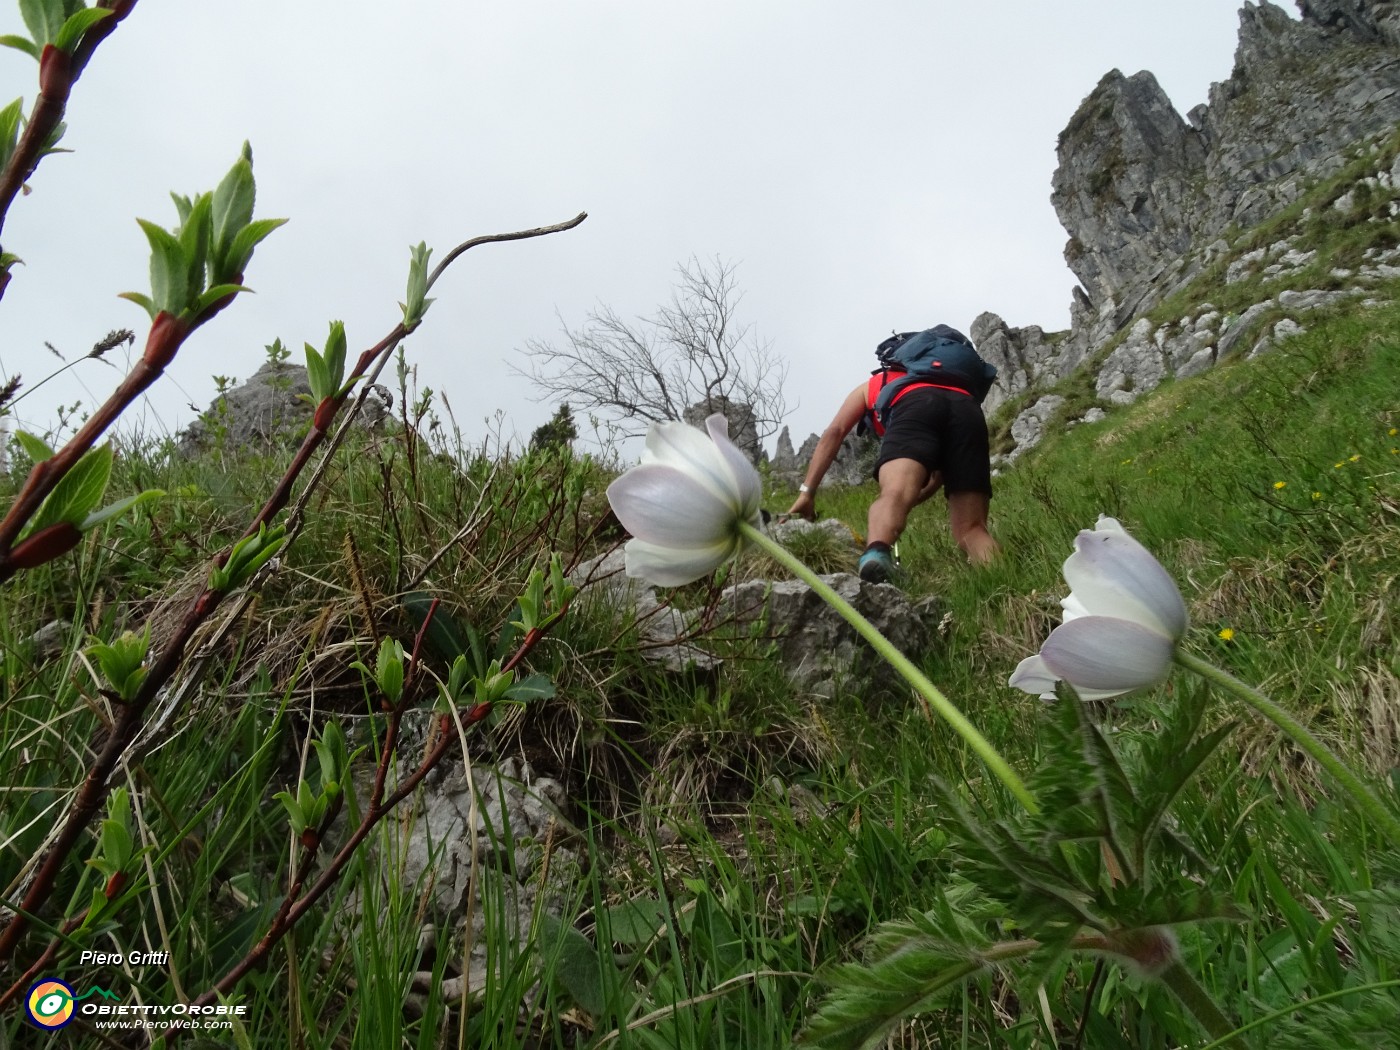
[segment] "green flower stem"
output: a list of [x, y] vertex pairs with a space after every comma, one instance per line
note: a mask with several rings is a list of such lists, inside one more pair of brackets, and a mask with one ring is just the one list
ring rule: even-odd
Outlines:
[[1400, 819], [1366, 786], [1358, 775], [1334, 754], [1303, 725], [1281, 707], [1251, 687], [1211, 664], [1178, 648], [1175, 654], [1176, 662], [1238, 697], [1272, 722], [1335, 778], [1363, 811], [1384, 833], [1396, 847], [1400, 847]]
[[1215, 1039], [1199, 1050], [1215, 1050], [1226, 1045], [1234, 1037], [1244, 1035], [1256, 1029], [1270, 1025], [1275, 1021], [1296, 1012], [1340, 998], [1362, 993], [1396, 987], [1400, 987], [1400, 980], [1391, 980], [1341, 989], [1312, 998], [1296, 1002], [1258, 1018], [1234, 1030], [1228, 1037]]
[[780, 544], [747, 522], [740, 521], [739, 527], [744, 538], [760, 548], [802, 580], [830, 605], [897, 671], [923, 696], [938, 713], [967, 743], [984, 763], [1031, 815], [1039, 814], [1040, 807], [1026, 786], [1000, 754], [922, 672], [868, 621], [809, 568]]
[[1212, 1045], [1225, 1046], [1244, 1046], [1238, 1037], [1235, 1024], [1226, 1017], [1212, 998], [1184, 966], [1180, 959], [1175, 959], [1157, 974], [1158, 980], [1173, 992], [1182, 1004], [1186, 1007], [1212, 1038]]

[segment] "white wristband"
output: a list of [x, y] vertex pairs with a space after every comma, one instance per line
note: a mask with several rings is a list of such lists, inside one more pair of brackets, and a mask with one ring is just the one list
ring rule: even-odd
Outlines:
[[811, 490], [809, 486], [804, 482], [799, 485], [799, 493], [809, 493]]

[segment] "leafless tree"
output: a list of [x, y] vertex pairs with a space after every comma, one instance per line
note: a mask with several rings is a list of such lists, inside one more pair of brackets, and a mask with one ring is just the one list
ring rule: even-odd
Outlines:
[[693, 258], [677, 267], [678, 278], [669, 303], [650, 316], [628, 321], [609, 306], [599, 306], [579, 329], [565, 328], [563, 343], [532, 340], [525, 345], [530, 367], [516, 371], [531, 380], [542, 393], [540, 399], [564, 399], [586, 411], [596, 410], [616, 417], [623, 436], [642, 435], [650, 422], [685, 419], [686, 409], [699, 404], [711, 410], [734, 410], [746, 405], [751, 410], [758, 440], [775, 433], [787, 411], [784, 393], [787, 365], [774, 356], [770, 344], [754, 338], [750, 325], [737, 323], [735, 314], [742, 298], [735, 281], [735, 266], [718, 259], [703, 263]]

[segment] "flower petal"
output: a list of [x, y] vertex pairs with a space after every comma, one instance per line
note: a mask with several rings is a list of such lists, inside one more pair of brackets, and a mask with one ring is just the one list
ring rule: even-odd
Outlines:
[[631, 469], [611, 483], [607, 490], [607, 498], [622, 525], [635, 537], [666, 547], [691, 548], [733, 542], [737, 510], [714, 493], [710, 487], [685, 470], [668, 465], [644, 464]]
[[1106, 616], [1086, 616], [1064, 623], [1053, 631], [1039, 652], [1046, 668], [1057, 677], [1069, 683], [1086, 699], [1114, 696], [1155, 685], [1165, 680], [1171, 669], [1175, 640], [1138, 623]]
[[1059, 679], [1045, 664], [1041, 656], [1037, 654], [1023, 659], [1008, 680], [1009, 685], [1029, 693], [1038, 694], [1041, 699], [1052, 700], [1056, 698], [1055, 686]]
[[707, 435], [689, 424], [674, 421], [652, 424], [648, 431], [644, 450], [641, 459], [642, 464], [670, 466], [695, 478], [712, 490], [716, 497], [732, 504], [737, 515], [740, 504], [738, 485], [723, 453]]
[[632, 539], [625, 546], [626, 574], [630, 577], [640, 577], [658, 586], [681, 586], [710, 574], [736, 552], [739, 546], [737, 539], [702, 547], [680, 548], [651, 543], [640, 539]]
[[1112, 617], [1137, 623], [1177, 641], [1184, 635], [1188, 623], [1185, 604], [1173, 580], [1159, 562], [1113, 518], [1101, 517], [1095, 530], [1081, 531], [1075, 540], [1076, 551], [1064, 563], [1064, 576], [1073, 591], [1062, 603], [1068, 622], [1082, 616]]
[[727, 419], [722, 413], [714, 413], [706, 419], [705, 426], [714, 444], [734, 476], [738, 513], [746, 520], [758, 525], [762, 493], [761, 479], [748, 458], [729, 438]]

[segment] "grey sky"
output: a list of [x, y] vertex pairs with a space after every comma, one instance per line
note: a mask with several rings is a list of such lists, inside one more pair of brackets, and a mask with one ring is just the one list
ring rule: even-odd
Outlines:
[[[579, 229], [538, 241], [481, 247], [465, 255], [438, 285], [425, 325], [406, 345], [423, 383], [446, 393], [468, 439], [481, 438], [486, 417], [502, 408], [520, 439], [549, 414], [506, 364], [528, 338], [550, 338], [603, 302], [625, 315], [647, 314], [668, 296], [678, 260], [719, 256], [737, 264], [745, 319], [791, 363], [791, 422], [797, 439], [824, 425], [839, 399], [865, 372], [883, 333], [943, 321], [963, 328], [989, 308], [1016, 325], [1066, 326], [1073, 278], [1061, 259], [1065, 237], [1048, 202], [1058, 132], [1105, 71], [1151, 69], [1183, 114], [1231, 71], [1238, 23], [1237, 0], [1006, 0], [990, 5], [923, 0], [711, 0], [696, 2], [384, 0], [144, 0], [99, 51], [69, 102], [67, 146], [77, 153], [48, 158], [9, 216], [3, 246], [25, 258], [0, 305], [0, 364], [32, 385], [56, 366], [43, 341], [77, 357], [112, 327], [145, 330], [145, 312], [114, 295], [147, 288], [147, 247], [135, 217], [174, 224], [169, 193], [211, 190], [248, 138], [254, 146], [259, 215], [292, 219], [260, 247], [246, 280], [254, 290], [195, 336], [149, 401], [148, 427], [177, 428], [213, 396], [212, 375], [250, 376], [271, 340], [321, 343], [330, 319], [345, 319], [353, 354], [381, 338], [396, 322], [411, 244], [425, 239], [438, 257], [466, 237], [560, 222], [585, 209], [591, 216]], [[58, 404], [107, 396], [115, 371], [86, 361], [73, 381], [54, 382], [17, 407], [21, 423], [44, 428]], [[35, 94], [35, 64], [17, 51], [0, 53], [0, 100]], [[6, 2], [0, 32], [22, 31], [15, 3]]]

